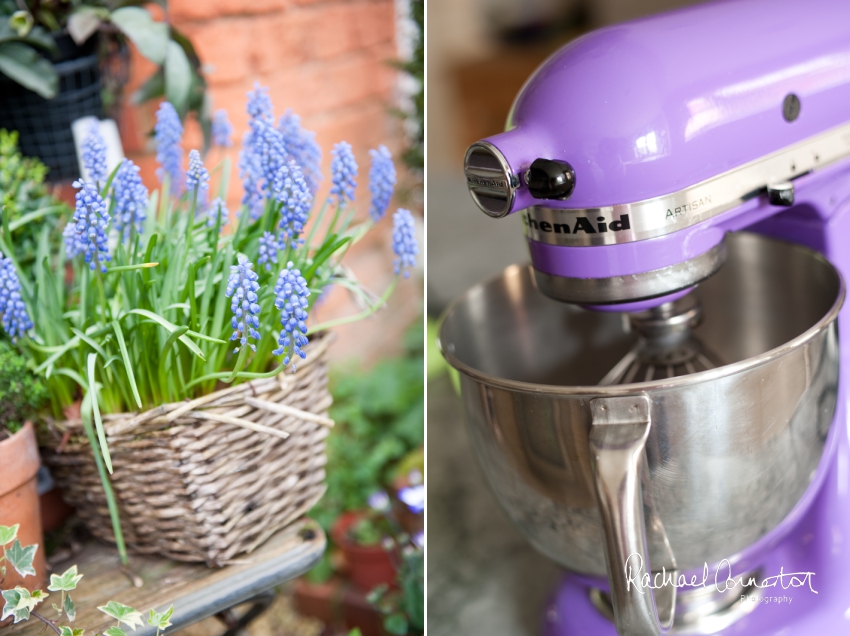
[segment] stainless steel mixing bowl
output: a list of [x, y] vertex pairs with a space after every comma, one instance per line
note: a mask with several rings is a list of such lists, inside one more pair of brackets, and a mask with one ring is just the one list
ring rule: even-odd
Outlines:
[[491, 486], [508, 514], [537, 549], [574, 572], [608, 577], [620, 633], [659, 633], [668, 619], [669, 598], [656, 604], [626, 583], [626, 560], [637, 553], [649, 570], [698, 568], [737, 554], [776, 528], [803, 497], [819, 465], [835, 410], [838, 377], [837, 316], [845, 295], [841, 276], [822, 256], [806, 248], [753, 234], [739, 233], [728, 236], [728, 260], [718, 273], [695, 289], [706, 314], [694, 336], [724, 364], [708, 371], [658, 381], [612, 386], [596, 385], [635, 343], [620, 315], [587, 311], [546, 298], [535, 288], [529, 267], [512, 266], [496, 279], [471, 289], [448, 310], [440, 332], [441, 348], [449, 363], [461, 373], [461, 391], [473, 444]]

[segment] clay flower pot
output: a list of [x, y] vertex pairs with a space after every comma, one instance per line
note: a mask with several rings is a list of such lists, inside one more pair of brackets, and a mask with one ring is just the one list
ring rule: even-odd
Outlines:
[[46, 573], [41, 521], [36, 475], [40, 465], [40, 461], [36, 439], [32, 424], [26, 423], [22, 429], [10, 437], [0, 441], [0, 525], [9, 526], [20, 524], [17, 537], [22, 546], [38, 544], [33, 565], [37, 575], [21, 578], [15, 570], [7, 564], [6, 576], [0, 585], [1, 589], [11, 589], [19, 585], [31, 590], [44, 587]]
[[359, 545], [349, 536], [349, 531], [365, 514], [360, 512], [345, 512], [335, 522], [331, 530], [333, 540], [343, 553], [350, 570], [350, 577], [353, 583], [362, 590], [367, 592], [382, 584], [393, 586], [396, 582], [397, 572], [391, 556], [381, 545], [367, 546]]

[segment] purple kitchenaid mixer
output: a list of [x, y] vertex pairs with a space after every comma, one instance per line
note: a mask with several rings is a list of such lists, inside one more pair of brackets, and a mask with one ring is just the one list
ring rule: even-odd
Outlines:
[[850, 346], [837, 335], [850, 333], [843, 280], [850, 276], [850, 4], [844, 0], [739, 0], [707, 4], [596, 31], [565, 46], [542, 65], [523, 87], [509, 115], [507, 131], [470, 146], [464, 164], [474, 202], [491, 217], [522, 213], [532, 267], [513, 266], [496, 279], [472, 289], [449, 309], [439, 336], [444, 355], [458, 371], [473, 446], [498, 500], [534, 546], [569, 570], [544, 616], [544, 634], [837, 634], [850, 632], [850, 452], [846, 408]]

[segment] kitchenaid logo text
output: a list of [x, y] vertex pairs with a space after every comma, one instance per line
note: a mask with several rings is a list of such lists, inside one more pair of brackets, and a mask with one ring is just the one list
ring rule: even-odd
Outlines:
[[710, 204], [712, 200], [710, 196], [706, 196], [677, 207], [667, 209], [666, 219], [676, 218], [689, 212], [693, 212]]
[[477, 177], [469, 175], [466, 175], [468, 185], [479, 187], [502, 188], [507, 188], [508, 184], [506, 180], [490, 179]]
[[[659, 589], [666, 586], [685, 588], [707, 587], [711, 580], [708, 564], [704, 564], [702, 576], [692, 575], [689, 580], [683, 573], [667, 572], [665, 567], [659, 572], [645, 572], [642, 556], [634, 552], [626, 560], [624, 571], [626, 577], [627, 591], [633, 586], [642, 594], [648, 589]], [[718, 566], [713, 578], [713, 584], [716, 590], [721, 593], [739, 586], [742, 591], [780, 587], [785, 590], [807, 586], [812, 593], [819, 594], [813, 589], [812, 580], [815, 572], [801, 572], [785, 573], [781, 566], [779, 574], [759, 580], [752, 576], [745, 580], [743, 576], [734, 577], [729, 561], [724, 559]]]
[[568, 223], [552, 223], [533, 219], [527, 214], [523, 214], [523, 218], [527, 227], [544, 233], [575, 234], [582, 232], [589, 234], [612, 232], [617, 232], [631, 229], [629, 214], [620, 215], [619, 219], [609, 223], [605, 217], [597, 217], [595, 225], [589, 217], [577, 217], [572, 225]]

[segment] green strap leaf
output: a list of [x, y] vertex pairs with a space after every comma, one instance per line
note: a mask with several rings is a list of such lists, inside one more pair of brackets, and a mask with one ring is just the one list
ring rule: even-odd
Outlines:
[[22, 577], [30, 576], [35, 576], [36, 572], [33, 566], [33, 562], [38, 546], [37, 544], [23, 547], [16, 538], [11, 547], [5, 549], [5, 555], [7, 560]]
[[[174, 332], [178, 327], [166, 319], [150, 311], [142, 309], [134, 309], [127, 313], [140, 315], [153, 321], [165, 328], [170, 332]], [[177, 339], [186, 346], [191, 351], [200, 358], [204, 359], [203, 353], [197, 345], [186, 336], [191, 335], [208, 340], [211, 338], [187, 330], [184, 335], [182, 335]], [[214, 338], [212, 341], [216, 341]]]
[[139, 7], [126, 7], [115, 10], [111, 14], [110, 19], [136, 46], [141, 54], [156, 64], [163, 64], [166, 60], [166, 48], [170, 43], [168, 25], [163, 22], [155, 22], [150, 14], [146, 9]]
[[58, 76], [52, 64], [46, 59], [42, 57], [31, 47], [19, 42], [8, 42], [0, 44], [0, 72], [21, 85], [47, 99], [53, 99], [58, 92]]
[[12, 526], [0, 526], [0, 547], [10, 543], [16, 539], [20, 524], [16, 524]]
[[102, 422], [98, 400], [99, 396], [99, 392], [95, 377], [95, 365], [97, 357], [96, 353], [89, 353], [87, 360], [87, 364], [89, 391], [91, 398], [91, 405], [98, 439], [104, 462], [109, 473], [113, 472], [111, 457], [109, 451]]
[[123, 360], [125, 369], [130, 383], [134, 398], [139, 408], [143, 408], [135, 377], [133, 367], [126, 344], [123, 331], [118, 320], [113, 320], [112, 325], [119, 347]]
[[53, 592], [66, 591], [71, 591], [76, 589], [77, 584], [83, 575], [78, 573], [77, 565], [73, 565], [61, 575], [51, 574], [48, 590]]

